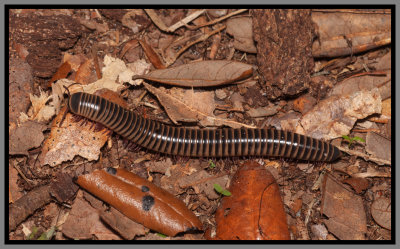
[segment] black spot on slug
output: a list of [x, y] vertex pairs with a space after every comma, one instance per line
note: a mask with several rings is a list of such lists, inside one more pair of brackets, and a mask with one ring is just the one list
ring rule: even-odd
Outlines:
[[111, 167], [108, 167], [106, 170], [107, 173], [114, 175], [116, 174], [116, 169]]
[[150, 190], [149, 187], [145, 186], [142, 186], [141, 188], [142, 192], [148, 192]]
[[145, 211], [149, 211], [152, 207], [154, 204], [154, 197], [153, 197], [149, 195], [145, 195], [142, 199], [142, 209]]

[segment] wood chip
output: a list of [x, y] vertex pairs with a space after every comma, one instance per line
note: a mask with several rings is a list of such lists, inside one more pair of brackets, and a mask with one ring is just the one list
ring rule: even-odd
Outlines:
[[327, 226], [329, 231], [342, 240], [364, 240], [367, 231], [366, 216], [363, 205], [363, 201], [360, 196], [356, 195], [342, 184], [334, 179], [330, 174], [326, 174], [323, 186], [323, 199], [321, 205], [321, 213], [327, 216], [329, 219], [323, 221]]

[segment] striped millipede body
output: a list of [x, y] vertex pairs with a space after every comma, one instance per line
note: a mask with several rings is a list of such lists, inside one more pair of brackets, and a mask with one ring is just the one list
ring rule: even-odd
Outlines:
[[125, 138], [141, 146], [157, 152], [174, 155], [193, 157], [225, 157], [248, 156], [272, 156], [314, 161], [332, 161], [341, 156], [338, 148], [330, 144], [317, 139], [291, 132], [274, 129], [251, 129], [247, 128], [235, 129], [231, 128], [213, 129], [200, 129], [170, 126], [157, 121], [144, 118], [137, 114], [101, 97], [87, 93], [79, 92], [71, 95], [68, 104], [69, 109], [74, 113], [100, 123]]

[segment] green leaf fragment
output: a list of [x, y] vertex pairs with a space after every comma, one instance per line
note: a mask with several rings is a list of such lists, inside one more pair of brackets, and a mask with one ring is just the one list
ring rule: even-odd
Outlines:
[[225, 196], [231, 196], [231, 193], [227, 190], [226, 190], [223, 188], [218, 184], [213, 184], [215, 190], [219, 193]]
[[351, 142], [351, 138], [350, 137], [346, 135], [342, 135], [342, 139], [343, 138], [348, 141]]
[[161, 233], [157, 233], [157, 235], [163, 238], [166, 238], [168, 236]]
[[32, 240], [35, 236], [38, 231], [38, 227], [34, 226], [33, 228], [32, 226], [32, 232], [28, 235], [27, 240]]
[[55, 228], [54, 226], [46, 232], [42, 233], [40, 237], [39, 236], [38, 240], [50, 240], [53, 236], [55, 232]]
[[361, 141], [359, 142], [364, 142], [365, 144], [365, 140], [363, 138], [356, 136], [352, 139], [354, 140]]
[[209, 162], [209, 168], [212, 169], [216, 167], [215, 163], [210, 159]]

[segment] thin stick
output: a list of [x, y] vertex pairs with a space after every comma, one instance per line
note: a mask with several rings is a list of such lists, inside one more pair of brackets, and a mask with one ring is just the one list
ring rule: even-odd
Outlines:
[[361, 157], [366, 160], [368, 161], [372, 161], [378, 164], [379, 165], [391, 165], [391, 161], [389, 160], [387, 160], [368, 155], [361, 152], [355, 151], [356, 150], [351, 150], [345, 147], [337, 146], [341, 151], [351, 155], [355, 155], [356, 156]]
[[221, 31], [227, 27], [224, 24], [223, 26], [207, 34], [204, 34], [203, 36], [196, 40], [192, 42], [191, 42], [177, 52], [175, 56], [171, 59], [168, 58], [168, 61], [166, 61], [167, 65], [167, 67], [175, 62], [180, 55], [189, 48], [195, 44], [206, 40], [211, 36]]
[[163, 31], [168, 32], [173, 32], [177, 29], [183, 26], [187, 26], [187, 22], [188, 23], [195, 19], [206, 11], [205, 9], [197, 11], [193, 13], [169, 27], [168, 28], [165, 24], [153, 9], [144, 9], [144, 10], [149, 16], [153, 22], [157, 27]]
[[192, 30], [194, 30], [205, 26], [212, 25], [230, 17], [244, 12], [248, 10], [249, 9], [241, 9], [236, 11], [219, 18], [214, 20], [207, 23], [196, 26], [185, 26], [188, 28]]

